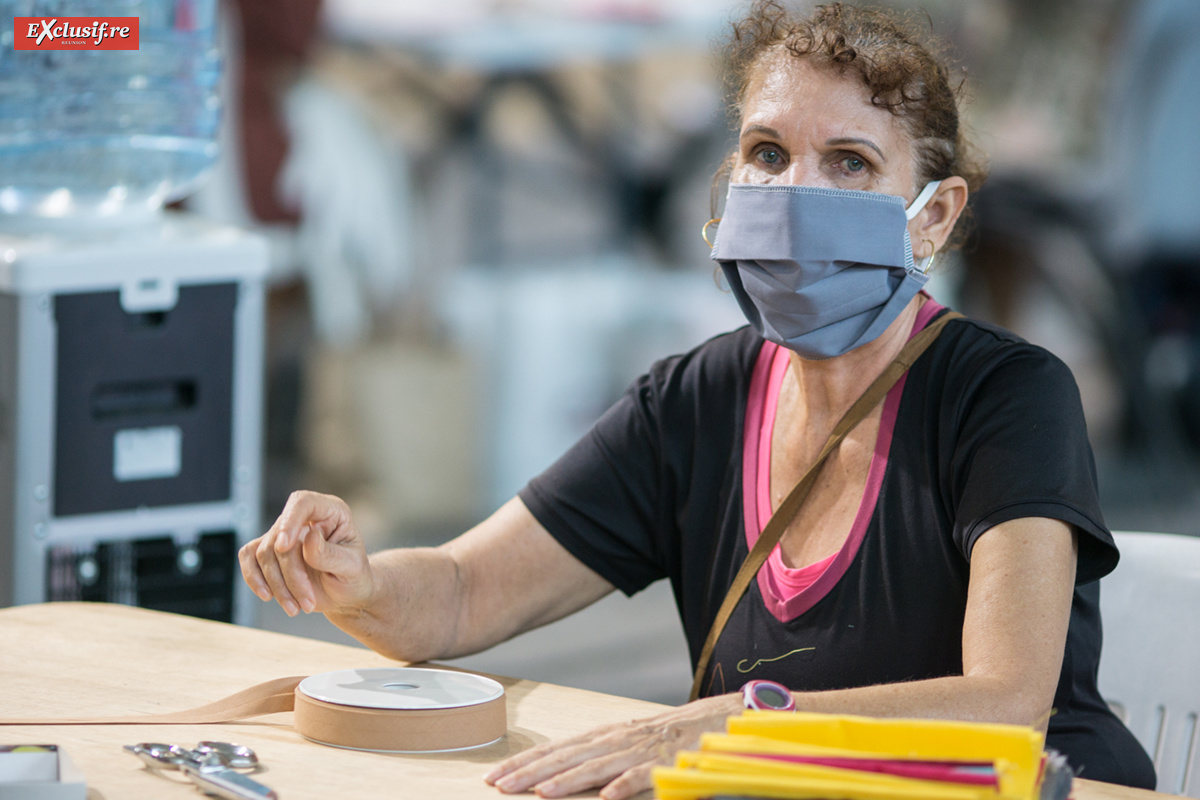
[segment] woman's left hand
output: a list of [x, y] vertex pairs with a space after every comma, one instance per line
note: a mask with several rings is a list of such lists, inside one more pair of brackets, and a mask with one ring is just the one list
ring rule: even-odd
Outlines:
[[534, 747], [504, 761], [485, 776], [485, 780], [507, 794], [533, 789], [541, 797], [561, 797], [602, 785], [601, 796], [605, 800], [623, 800], [651, 787], [650, 773], [653, 766], [673, 764], [676, 751], [697, 748], [702, 732], [724, 730], [726, 717], [739, 713], [744, 708], [739, 695], [721, 695], [692, 702], [651, 718], [603, 726], [583, 735]]

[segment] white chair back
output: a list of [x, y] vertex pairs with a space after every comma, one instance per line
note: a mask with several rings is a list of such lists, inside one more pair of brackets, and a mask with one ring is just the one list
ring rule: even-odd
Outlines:
[[1101, 609], [1104, 627], [1103, 652], [1098, 673], [1101, 695], [1113, 706], [1152, 757], [1158, 774], [1158, 791], [1200, 798], [1200, 760], [1198, 753], [1200, 702], [1200, 537], [1164, 533], [1113, 532], [1122, 556], [1118, 568], [1101, 582]]

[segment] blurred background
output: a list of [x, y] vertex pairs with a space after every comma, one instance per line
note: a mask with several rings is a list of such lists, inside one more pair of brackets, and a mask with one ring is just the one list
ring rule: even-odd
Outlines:
[[[372, 546], [438, 544], [479, 521], [550, 463], [653, 361], [743, 323], [735, 301], [719, 287], [698, 230], [711, 215], [711, 177], [733, 140], [719, 76], [719, 46], [741, 6], [717, 0], [223, 0], [220, 35], [225, 61], [220, 160], [206, 185], [183, 204], [192, 212], [259, 231], [269, 239], [265, 525], [298, 487], [334, 493], [347, 498]], [[974, 202], [972, 235], [963, 250], [943, 260], [930, 290], [945, 304], [1006, 326], [1055, 352], [1072, 367], [1081, 389], [1110, 528], [1200, 533], [1200, 286], [1200, 5], [1193, 0], [896, 0], [946, 40], [963, 81], [967, 121], [991, 163], [992, 177]], [[659, 585], [635, 598], [611, 597], [583, 614], [457, 664], [667, 702], [683, 701], [691, 677], [669, 590]], [[260, 608], [260, 626], [348, 642], [322, 618], [288, 619], [274, 606]]]

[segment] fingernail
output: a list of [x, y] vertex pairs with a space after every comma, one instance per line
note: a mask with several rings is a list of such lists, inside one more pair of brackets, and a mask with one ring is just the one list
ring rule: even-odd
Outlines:
[[285, 612], [291, 617], [296, 616], [299, 612], [297, 607], [292, 601], [286, 601], [284, 605]]
[[306, 598], [301, 599], [300, 603], [305, 613], [311, 613], [315, 606], [315, 602], [311, 599], [306, 597]]
[[511, 792], [515, 790], [516, 782], [511, 776], [506, 776], [495, 783], [496, 787], [505, 792]]
[[498, 775], [500, 771], [497, 769], [493, 769], [484, 775], [483, 778], [484, 781], [489, 784], [494, 784]]
[[533, 787], [534, 791], [541, 797], [552, 797], [557, 793], [558, 785], [552, 781], [545, 781]]

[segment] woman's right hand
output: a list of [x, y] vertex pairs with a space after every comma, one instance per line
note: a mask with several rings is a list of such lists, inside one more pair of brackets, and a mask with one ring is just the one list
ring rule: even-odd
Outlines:
[[368, 605], [374, 590], [374, 582], [364, 543], [354, 524], [349, 507], [338, 497], [300, 490], [291, 495], [277, 520], [264, 535], [246, 544], [238, 553], [244, 579], [255, 594], [264, 601], [275, 599], [290, 617], [302, 611], [344, 614], [356, 614]]

